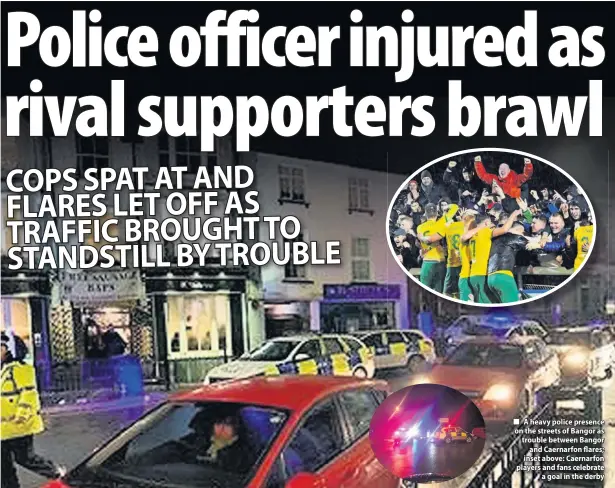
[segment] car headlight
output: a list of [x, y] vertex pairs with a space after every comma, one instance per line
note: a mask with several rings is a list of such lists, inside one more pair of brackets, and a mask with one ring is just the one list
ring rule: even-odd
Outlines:
[[410, 430], [407, 435], [407, 438], [413, 438], [419, 436], [419, 430], [416, 426], [411, 429]]
[[588, 359], [588, 352], [580, 350], [576, 350], [569, 353], [564, 356], [564, 364], [569, 367], [579, 367], [584, 366]]
[[431, 380], [429, 376], [427, 375], [418, 375], [413, 379], [412, 383], [415, 384], [427, 384], [431, 383]]
[[495, 384], [490, 387], [486, 392], [484, 396], [484, 400], [500, 402], [508, 402], [514, 399], [515, 395], [515, 390], [511, 385], [505, 384]]

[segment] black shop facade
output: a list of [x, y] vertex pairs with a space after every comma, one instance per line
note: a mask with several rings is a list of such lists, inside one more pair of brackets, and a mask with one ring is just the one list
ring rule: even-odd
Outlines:
[[155, 327], [160, 338], [157, 349], [158, 356], [165, 359], [165, 381], [171, 384], [186, 384], [201, 383], [210, 368], [239, 356], [255, 345], [255, 330], [264, 326], [259, 314], [260, 302], [252, 297], [255, 284], [248, 277], [246, 268], [213, 266], [207, 267], [155, 269], [144, 273], [146, 293], [151, 305]]

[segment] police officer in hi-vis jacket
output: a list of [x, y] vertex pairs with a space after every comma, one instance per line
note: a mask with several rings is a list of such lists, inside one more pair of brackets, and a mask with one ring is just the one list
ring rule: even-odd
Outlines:
[[62, 470], [52, 462], [34, 453], [34, 445], [33, 436], [40, 433], [44, 430], [44, 423], [42, 418], [40, 401], [36, 386], [36, 377], [34, 367], [24, 362], [27, 352], [27, 347], [19, 337], [13, 336], [14, 347], [10, 348], [10, 341], [8, 336], [2, 332], [0, 345], [1, 349], [1, 420], [0, 424], [1, 438], [0, 444], [2, 461], [1, 468], [1, 488], [19, 488], [15, 462], [27, 469], [49, 478], [56, 478], [62, 474]]

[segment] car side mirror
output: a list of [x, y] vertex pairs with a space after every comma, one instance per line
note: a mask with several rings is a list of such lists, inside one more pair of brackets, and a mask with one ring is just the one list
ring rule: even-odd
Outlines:
[[300, 353], [295, 356], [295, 360], [298, 361], [303, 361], [311, 359], [311, 358], [308, 354], [302, 353]]
[[293, 477], [286, 483], [285, 488], [315, 488], [320, 486], [320, 479], [316, 474], [303, 472], [299, 473]]

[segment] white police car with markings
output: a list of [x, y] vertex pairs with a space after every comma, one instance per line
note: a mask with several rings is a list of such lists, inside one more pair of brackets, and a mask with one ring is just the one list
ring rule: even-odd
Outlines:
[[248, 378], [253, 376], [294, 374], [305, 375], [330, 375], [372, 378], [375, 371], [373, 354], [366, 345], [355, 337], [343, 335], [326, 334], [322, 335], [292, 336], [275, 338], [266, 341], [255, 349], [236, 360], [213, 368], [205, 377], [205, 385], [222, 381]]
[[376, 370], [407, 368], [412, 372], [422, 372], [426, 365], [434, 361], [435, 355], [433, 342], [420, 331], [415, 329], [405, 330], [389, 329], [391, 330], [364, 331], [356, 333], [363, 343], [370, 348], [374, 356]]

